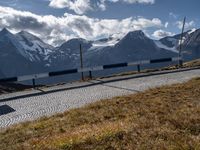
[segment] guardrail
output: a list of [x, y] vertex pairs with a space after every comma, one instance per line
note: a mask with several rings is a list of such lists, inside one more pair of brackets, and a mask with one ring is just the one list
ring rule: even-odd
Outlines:
[[160, 63], [167, 62], [171, 62], [183, 60], [178, 57], [173, 57], [171, 58], [165, 58], [159, 59], [145, 60], [132, 62], [126, 63], [111, 64], [107, 65], [100, 66], [94, 67], [83, 68], [73, 69], [59, 71], [44, 73], [28, 75], [15, 77], [0, 79], [0, 83], [13, 82], [19, 82], [23, 81], [32, 80], [34, 88], [35, 86], [35, 80], [38, 79], [50, 77], [65, 75], [69, 74], [80, 73], [89, 72], [91, 80], [92, 78], [92, 71], [98, 71], [115, 68], [118, 68], [132, 66], [137, 66], [138, 72], [140, 72], [140, 67], [141, 65], [150, 64]]

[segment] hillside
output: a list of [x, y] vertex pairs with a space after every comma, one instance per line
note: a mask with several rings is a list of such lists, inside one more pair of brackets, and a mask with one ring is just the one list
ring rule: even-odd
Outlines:
[[200, 149], [200, 118], [200, 102], [200, 78], [196, 78], [186, 83], [163, 87], [149, 90], [141, 93], [100, 101], [78, 109], [74, 109], [48, 118], [43, 118], [33, 122], [29, 122], [13, 126], [0, 132], [0, 149], [14, 150], [15, 149], [65, 149], [132, 149], [133, 147], [136, 149]]

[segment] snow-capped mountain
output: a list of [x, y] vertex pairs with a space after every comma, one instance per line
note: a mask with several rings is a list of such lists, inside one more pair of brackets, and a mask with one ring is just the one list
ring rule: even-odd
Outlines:
[[79, 62], [80, 54], [80, 44], [82, 47], [82, 51], [83, 53], [87, 53], [90, 48], [92, 47], [92, 42], [90, 41], [85, 40], [85, 39], [78, 38], [76, 39], [72, 39], [64, 43], [59, 47], [55, 49], [53, 53], [52, 52], [49, 59], [51, 63], [51, 66], [54, 68], [64, 69], [68, 68], [77, 67], [77, 62]]
[[[157, 41], [155, 41], [156, 45], [161, 48], [162, 48], [178, 53], [179, 46], [180, 42], [181, 34], [177, 34], [177, 35], [165, 37]], [[183, 42], [189, 38], [190, 38], [190, 35], [196, 31], [194, 30], [190, 30], [188, 31], [183, 33]]]
[[100, 40], [95, 40], [92, 44], [94, 48], [104, 47], [109, 46], [113, 46], [119, 42], [121, 40], [119, 38], [115, 38], [111, 36], [107, 38], [98, 39]]
[[184, 41], [183, 45], [186, 46], [190, 46], [197, 47], [195, 46], [199, 47], [200, 39], [200, 29], [197, 30], [189, 34], [188, 36]]
[[50, 55], [54, 49], [54, 47], [43, 42], [42, 40], [35, 36], [25, 31], [22, 31], [18, 33], [17, 32], [16, 36], [20, 43], [23, 48], [25, 56], [32, 62], [38, 62], [48, 61]]
[[[120, 39], [114, 37], [110, 37], [93, 41], [88, 41], [84, 39], [79, 38], [70, 40], [64, 43], [59, 47], [54, 48], [54, 47], [44, 42], [39, 38], [25, 31], [20, 32], [16, 34], [13, 34], [6, 29], [3, 29], [0, 33], [0, 68], [1, 72], [0, 77], [2, 73], [6, 76], [13, 76], [20, 75], [59, 70], [75, 68], [80, 66], [80, 43], [82, 46], [84, 66], [87, 67], [108, 64], [141, 60], [147, 59], [160, 58], [168, 57], [177, 56], [177, 49], [179, 42], [180, 34], [170, 37], [166, 37], [157, 41], [153, 40], [148, 37], [141, 31], [136, 31], [130, 32], [122, 38]], [[196, 56], [200, 57], [199, 53], [200, 49], [200, 29], [195, 31], [189, 31], [184, 33], [184, 41], [183, 45], [184, 57], [190, 59], [196, 58]]]
[[35, 72], [39, 72], [43, 70], [44, 70], [44, 65], [38, 62], [31, 62], [27, 56], [29, 56], [25, 52], [24, 48], [17, 36], [11, 33], [6, 29], [3, 29], [0, 33], [0, 65], [1, 63], [0, 69], [6, 77], [11, 76], [17, 75], [30, 74]]
[[[17, 39], [17, 37], [11, 33], [5, 28], [0, 32], [0, 42], [2, 42], [2, 46], [1, 44], [2, 48], [4, 46], [11, 46], [15, 47], [18, 51], [17, 52], [23, 56], [25, 57], [24, 53], [23, 52], [23, 48], [22, 46]], [[9, 50], [8, 48], [7, 53]]]
[[161, 48], [162, 49], [170, 51], [176, 53], [178, 53], [177, 44], [176, 45], [176, 40], [172, 38], [170, 40], [170, 38], [166, 40], [171, 42], [175, 44], [174, 45], [170, 44], [169, 48], [168, 46], [163, 44], [160, 40], [156, 40], [154, 41], [157, 47]]
[[88, 66], [93, 65], [99, 65], [112, 63], [116, 63], [128, 61], [135, 61], [144, 59], [157, 58], [173, 56], [175, 55], [175, 53], [162, 49], [161, 49], [155, 44], [153, 40], [149, 38], [141, 31], [132, 31], [134, 32], [130, 32], [116, 44], [113, 46], [109, 46], [105, 47], [98, 51], [92, 51], [86, 54], [85, 55], [87, 63], [86, 63]]
[[90, 41], [85, 40], [85, 39], [78, 38], [76, 39], [72, 39], [68, 41], [61, 45], [61, 48], [60, 46], [59, 51], [63, 51], [68, 54], [70, 55], [77, 54], [79, 55], [80, 53], [80, 44], [82, 45], [83, 53], [86, 53], [88, 49], [90, 49], [92, 46], [92, 42]]
[[196, 59], [200, 57], [200, 29], [197, 30], [189, 34], [189, 36], [184, 40], [183, 45], [183, 55], [186, 59], [190, 60], [191, 59]]
[[[134, 32], [130, 32], [121, 40], [113, 47], [113, 51], [116, 51], [117, 55], [121, 56], [122, 57], [121, 59], [127, 59], [130, 61], [145, 59], [156, 58], [165, 57], [169, 57], [167, 56], [174, 53], [169, 52], [165, 50], [159, 50], [161, 49], [157, 47], [153, 40], [149, 38], [141, 31], [132, 31]], [[123, 58], [122, 55], [123, 55], [124, 55]]]
[[[182, 52], [183, 58], [186, 60], [190, 60], [195, 59], [200, 57], [200, 29], [196, 30], [190, 30], [186, 32], [185, 31], [183, 35]], [[167, 50], [177, 52], [178, 54], [180, 43], [181, 34], [180, 34], [173, 36], [169, 37], [165, 37], [165, 38], [158, 40], [160, 41], [155, 41], [158, 47], [163, 48]]]

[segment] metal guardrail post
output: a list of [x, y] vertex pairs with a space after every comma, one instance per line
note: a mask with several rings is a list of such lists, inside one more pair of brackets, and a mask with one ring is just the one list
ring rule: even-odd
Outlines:
[[141, 72], [141, 69], [139, 64], [138, 63], [137, 68], [138, 72]]
[[181, 58], [179, 61], [179, 67], [183, 67], [183, 60]]
[[35, 79], [32, 79], [32, 83], [34, 90], [36, 87]]
[[91, 80], [92, 78], [92, 71], [89, 71], [89, 76]]

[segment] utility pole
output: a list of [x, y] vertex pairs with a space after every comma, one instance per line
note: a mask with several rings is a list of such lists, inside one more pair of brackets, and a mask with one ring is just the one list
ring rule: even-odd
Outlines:
[[[83, 60], [82, 49], [82, 45], [80, 43], [80, 57], [81, 69], [83, 69]], [[84, 73], [82, 71], [81, 76], [82, 76], [82, 80], [84, 80]]]
[[181, 36], [180, 40], [179, 51], [179, 67], [182, 67], [183, 63], [182, 56], [182, 49], [183, 37], [186, 20], [186, 17], [184, 17], [183, 23]]

